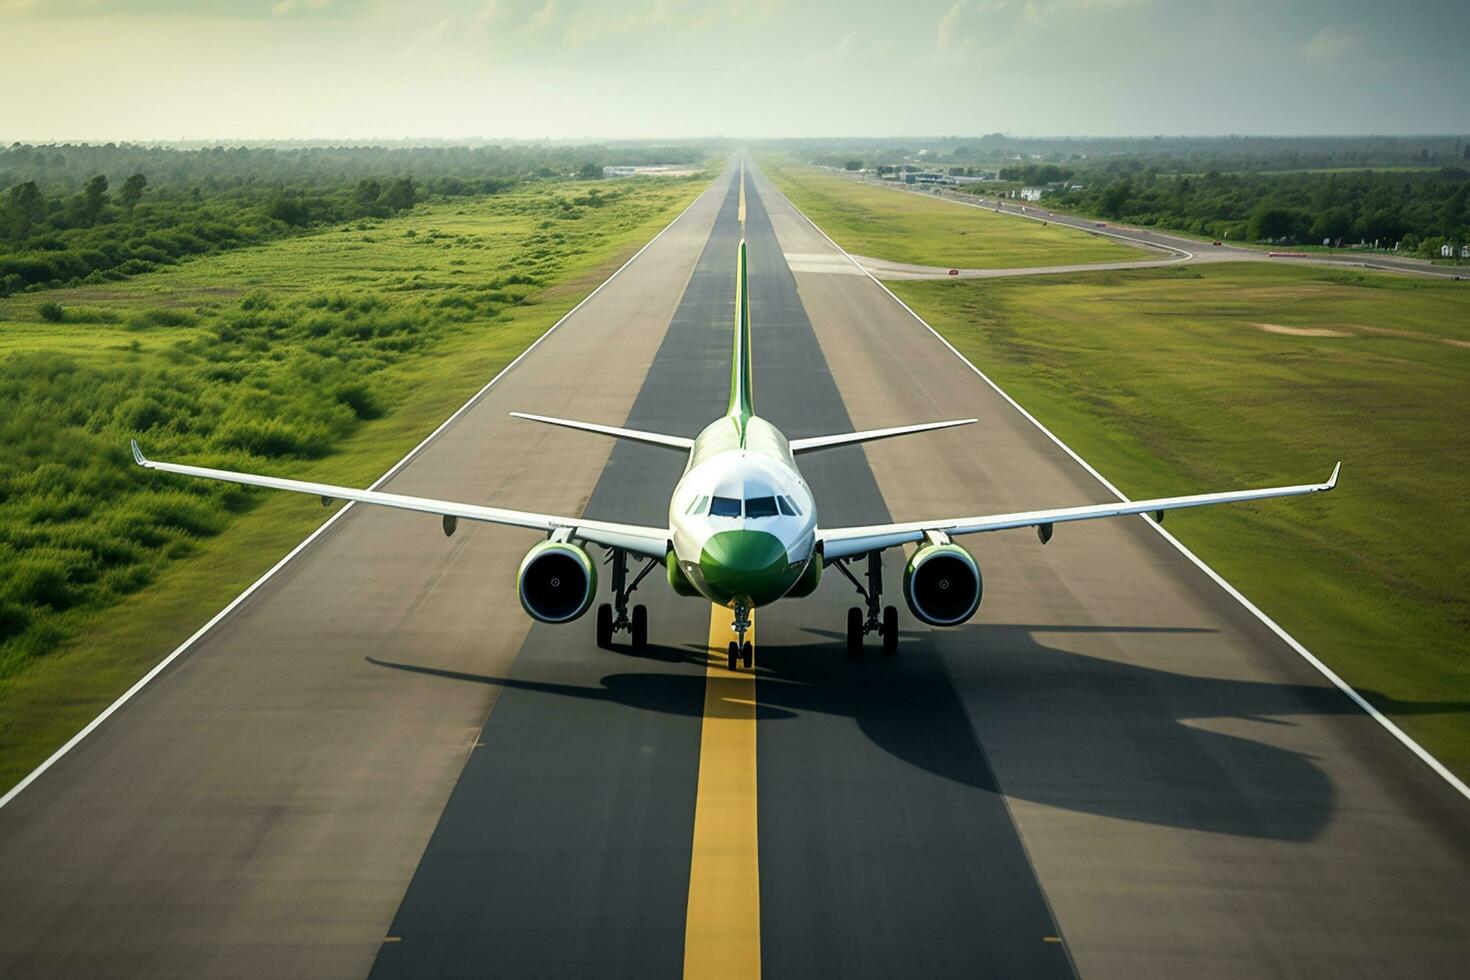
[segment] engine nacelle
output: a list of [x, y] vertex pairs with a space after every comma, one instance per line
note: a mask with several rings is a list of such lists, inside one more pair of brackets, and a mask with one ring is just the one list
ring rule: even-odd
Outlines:
[[527, 553], [520, 566], [517, 578], [518, 595], [523, 608], [533, 619], [548, 623], [567, 623], [583, 615], [592, 605], [597, 592], [596, 566], [582, 548], [572, 543], [548, 540], [537, 544]]
[[981, 604], [983, 581], [978, 565], [970, 554], [958, 545], [945, 543], [924, 545], [915, 552], [906, 567], [903, 580], [903, 591], [909, 610], [921, 621], [934, 626], [954, 626], [969, 620]]

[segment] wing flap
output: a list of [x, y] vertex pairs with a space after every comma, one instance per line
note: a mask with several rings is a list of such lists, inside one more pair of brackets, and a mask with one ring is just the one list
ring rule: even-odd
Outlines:
[[1164, 512], [1170, 510], [1300, 495], [1333, 490], [1336, 486], [1341, 466], [1339, 461], [1326, 483], [1181, 496], [1140, 501], [1129, 501], [986, 516], [831, 529], [817, 534], [827, 561], [922, 540], [926, 531], [938, 531], [952, 536], [1110, 517]]
[[667, 529], [534, 513], [370, 490], [149, 460], [142, 453], [134, 439], [131, 446], [135, 461], [142, 467], [174, 474], [313, 495], [329, 499], [340, 499], [450, 517], [550, 532], [565, 528], [572, 538], [608, 547], [618, 547], [642, 555], [662, 559], [666, 553], [669, 534]]

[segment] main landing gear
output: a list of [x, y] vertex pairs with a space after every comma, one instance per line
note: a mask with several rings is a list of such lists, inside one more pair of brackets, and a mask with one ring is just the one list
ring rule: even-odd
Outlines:
[[742, 665], [747, 669], [751, 668], [753, 661], [753, 643], [745, 637], [751, 626], [749, 605], [743, 602], [736, 602], [734, 606], [734, 620], [731, 627], [739, 639], [729, 642], [727, 653], [727, 666], [732, 672]]
[[883, 653], [888, 656], [896, 654], [898, 646], [898, 610], [893, 606], [881, 607], [882, 581], [881, 552], [873, 551], [866, 555], [866, 588], [846, 566], [851, 559], [838, 559], [834, 563], [838, 570], [851, 581], [865, 602], [866, 609], [855, 606], [848, 609], [846, 640], [848, 655], [855, 657], [862, 655], [865, 635], [876, 632], [881, 636]]
[[647, 646], [647, 608], [643, 605], [634, 605], [629, 612], [629, 596], [659, 562], [650, 558], [632, 581], [628, 584], [628, 556], [625, 549], [611, 548], [606, 561], [612, 565], [612, 579], [613, 603], [603, 603], [598, 606], [596, 616], [597, 645], [601, 648], [611, 648], [615, 632], [626, 630], [630, 633], [631, 648], [640, 650]]

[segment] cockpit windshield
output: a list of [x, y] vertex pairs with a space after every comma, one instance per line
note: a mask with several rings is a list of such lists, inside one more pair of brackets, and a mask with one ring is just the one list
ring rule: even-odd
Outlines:
[[765, 518], [778, 516], [778, 508], [775, 496], [764, 496], [749, 498], [745, 503], [746, 517], [751, 518]]
[[712, 498], [710, 516], [740, 518], [742, 513], [741, 501], [736, 498], [716, 496]]

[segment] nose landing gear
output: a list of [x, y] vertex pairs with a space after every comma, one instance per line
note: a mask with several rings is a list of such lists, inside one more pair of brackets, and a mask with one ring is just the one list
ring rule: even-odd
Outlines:
[[848, 655], [856, 658], [862, 654], [865, 636], [871, 632], [881, 635], [883, 655], [892, 656], [898, 651], [898, 610], [893, 606], [881, 607], [882, 573], [881, 552], [873, 551], [866, 555], [866, 588], [846, 566], [849, 559], [838, 559], [834, 563], [840, 572], [851, 581], [865, 602], [866, 609], [855, 606], [848, 609], [846, 643]]
[[734, 671], [739, 666], [749, 669], [753, 662], [753, 643], [745, 637], [751, 626], [750, 608], [747, 603], [737, 601], [734, 605], [734, 619], [731, 630], [736, 633], [737, 639], [730, 642], [727, 649], [727, 665], [729, 670]]

